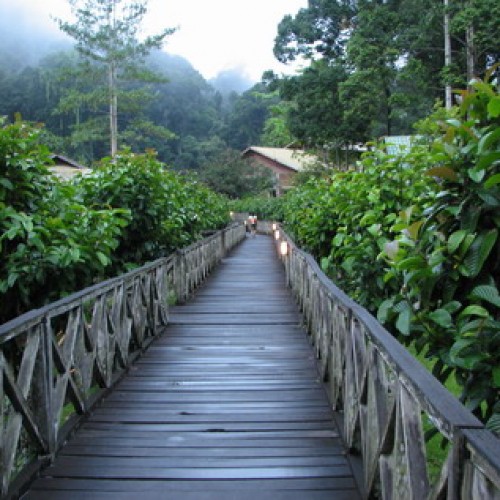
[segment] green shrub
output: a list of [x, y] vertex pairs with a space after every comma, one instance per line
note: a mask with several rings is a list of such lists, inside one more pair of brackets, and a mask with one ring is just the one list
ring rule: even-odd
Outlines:
[[353, 298], [373, 312], [401, 340], [412, 345], [432, 362], [433, 372], [444, 384], [452, 375], [461, 388], [461, 400], [493, 429], [500, 430], [500, 240], [498, 236], [500, 223], [500, 100], [498, 89], [483, 81], [476, 81], [471, 91], [461, 92], [462, 105], [450, 113], [440, 110], [424, 122], [420, 130], [427, 135], [407, 151], [394, 156], [386, 154], [380, 145], [367, 154], [354, 170], [312, 178], [288, 194], [284, 208], [285, 225], [298, 242], [315, 256], [332, 279]]
[[76, 192], [72, 187], [59, 183], [46, 168], [50, 161], [48, 150], [38, 144], [39, 129], [25, 123], [18, 122], [11, 125], [4, 124], [0, 131], [0, 258], [0, 323], [28, 310], [42, 305], [89, 284], [107, 274], [105, 269], [111, 262], [112, 254], [118, 243], [118, 237], [127, 221], [127, 212], [120, 210], [92, 210], [77, 201]]
[[500, 399], [500, 299], [498, 286], [500, 273], [500, 244], [498, 236], [500, 225], [500, 98], [496, 89], [484, 82], [477, 81], [470, 92], [463, 92], [459, 115], [453, 119], [440, 121], [441, 135], [433, 145], [426, 175], [431, 178], [438, 189], [437, 196], [420, 199], [421, 211], [415, 215], [404, 211], [398, 218], [393, 228], [400, 235], [386, 247], [384, 254], [390, 268], [385, 280], [395, 284], [398, 292], [386, 300], [379, 309], [379, 319], [389, 324], [409, 341], [414, 340], [417, 349], [426, 351], [428, 357], [437, 360], [433, 373], [444, 382], [453, 371], [462, 389], [461, 400], [484, 421], [493, 418]]
[[249, 197], [238, 200], [232, 200], [230, 203], [230, 207], [233, 212], [248, 213], [255, 213], [260, 220], [279, 221], [283, 221], [283, 208], [286, 196], [277, 198], [266, 196], [260, 196], [256, 197]]
[[67, 182], [58, 181], [46, 168], [51, 162], [48, 150], [39, 144], [40, 129], [21, 122], [9, 125], [2, 121], [0, 131], [0, 324], [28, 310], [42, 305], [152, 259], [168, 254], [200, 237], [203, 231], [217, 229], [226, 225], [230, 217], [226, 198], [215, 194], [203, 185], [169, 171], [150, 154], [134, 155], [127, 151], [122, 152], [115, 160], [105, 159], [92, 174]]
[[121, 235], [119, 244], [114, 254], [114, 266], [117, 273], [130, 264], [140, 264], [168, 254], [177, 248], [183, 247], [198, 238], [203, 230], [220, 228], [228, 222], [229, 212], [225, 198], [212, 192], [201, 184], [183, 177], [169, 170], [151, 153], [137, 155], [127, 151], [123, 151], [113, 159], [107, 158], [101, 161], [92, 175], [83, 177], [78, 182], [77, 187], [83, 202], [87, 205], [101, 209], [114, 208], [124, 209], [130, 212], [131, 220]]
[[321, 178], [311, 178], [300, 188], [290, 193], [285, 208], [286, 226], [299, 242], [320, 261], [323, 269], [342, 288], [356, 300], [373, 311], [391, 291], [384, 282], [385, 263], [376, 260], [390, 236], [390, 229], [397, 213], [427, 189], [428, 180], [423, 177], [421, 159], [427, 155], [427, 146], [417, 146], [410, 152], [400, 155], [388, 155], [380, 146], [367, 154], [357, 168], [345, 172], [335, 171]]

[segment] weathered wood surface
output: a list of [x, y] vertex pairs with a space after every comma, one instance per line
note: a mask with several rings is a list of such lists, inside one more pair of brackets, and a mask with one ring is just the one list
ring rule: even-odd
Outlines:
[[64, 299], [25, 314], [0, 326], [0, 477], [0, 494], [13, 496], [45, 462], [51, 460], [69, 433], [100, 397], [105, 394], [132, 363], [167, 324], [169, 290], [183, 301], [196, 288], [229, 250], [245, 237], [244, 226], [232, 225], [170, 256], [148, 264], [127, 274], [114, 278], [73, 294]]
[[301, 325], [301, 318], [285, 285], [284, 271], [274, 255], [273, 241], [270, 237], [258, 236], [247, 240], [228, 257], [186, 305], [171, 308], [168, 326], [163, 336], [156, 340], [62, 449], [54, 463], [44, 470], [26, 495], [25, 499], [138, 498], [217, 500], [234, 499], [319, 499], [354, 500], [360, 497], [316, 367], [316, 359]]
[[[288, 282], [292, 289], [303, 313], [315, 354], [319, 358], [320, 371], [327, 384], [330, 400], [334, 408], [342, 411], [344, 439], [351, 450], [357, 450], [363, 459], [364, 489], [367, 495], [378, 495], [385, 499], [414, 499], [427, 498], [477, 500], [500, 499], [500, 440], [490, 432], [464, 407], [401, 345], [364, 309], [348, 297], [327, 278], [312, 257], [302, 251], [281, 230], [281, 238], [287, 241], [290, 249], [284, 260]], [[429, 477], [429, 459], [435, 458], [426, 456], [424, 425], [433, 425], [449, 445], [449, 455], [442, 468], [441, 477], [433, 480]]]

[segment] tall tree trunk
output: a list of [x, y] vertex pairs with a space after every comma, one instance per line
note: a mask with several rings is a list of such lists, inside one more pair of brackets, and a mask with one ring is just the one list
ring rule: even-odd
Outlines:
[[467, 71], [467, 83], [469, 86], [475, 75], [475, 55], [474, 32], [474, 28], [472, 23], [467, 27], [466, 34], [466, 49]]
[[391, 95], [391, 91], [387, 86], [385, 90], [386, 104], [386, 130], [387, 136], [391, 136], [392, 134], [392, 107], [390, 103]]
[[110, 119], [110, 143], [111, 155], [113, 158], [116, 154], [118, 149], [118, 140], [117, 99], [116, 76], [116, 69], [114, 63], [111, 63], [109, 69], [109, 97]]
[[[118, 114], [117, 105], [117, 77], [116, 79], [117, 72], [116, 63], [113, 57], [109, 63], [109, 94], [110, 116], [110, 141], [111, 157], [115, 158], [118, 148], [118, 127], [117, 112]], [[116, 10], [117, 0], [112, 0], [112, 4], [110, 13], [111, 17], [110, 22], [114, 36], [112, 37], [116, 37]]]
[[[449, 68], [451, 66], [452, 58], [451, 48], [450, 27], [449, 4], [449, 0], [444, 0], [444, 50], [445, 68]], [[445, 105], [446, 109], [451, 109], [452, 105], [452, 91], [451, 86], [447, 83], [445, 87]]]

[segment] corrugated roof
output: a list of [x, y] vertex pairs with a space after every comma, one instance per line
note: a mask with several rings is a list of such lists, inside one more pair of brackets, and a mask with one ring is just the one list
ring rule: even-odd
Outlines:
[[62, 165], [80, 169], [85, 169], [88, 168], [80, 164], [74, 160], [59, 154], [52, 154], [51, 157], [54, 162], [55, 165]]
[[243, 156], [246, 156], [249, 152], [253, 152], [277, 162], [295, 171], [301, 171], [306, 167], [312, 165], [318, 161], [316, 156], [306, 153], [302, 150], [282, 148], [264, 147], [258, 147], [252, 146], [243, 151]]

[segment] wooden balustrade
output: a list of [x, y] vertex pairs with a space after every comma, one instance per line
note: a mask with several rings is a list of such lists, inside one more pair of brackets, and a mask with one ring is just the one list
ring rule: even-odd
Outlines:
[[[300, 250], [281, 229], [277, 244], [278, 253], [281, 241], [288, 242], [288, 252], [282, 259], [286, 268], [287, 283], [292, 289], [304, 316], [304, 321], [319, 362], [319, 368], [327, 387], [331, 404], [342, 415], [344, 438], [348, 447], [362, 456], [364, 491], [367, 497], [381, 497], [385, 499], [500, 499], [500, 439], [490, 432], [455, 398], [371, 315], [347, 296], [328, 279], [311, 256]], [[424, 430], [432, 425], [448, 444], [449, 453], [441, 468], [441, 473], [430, 478], [429, 465]]]
[[13, 494], [46, 463], [50, 461], [82, 417], [114, 384], [168, 322], [168, 301], [171, 290], [181, 302], [186, 299], [230, 249], [245, 238], [245, 230], [243, 224], [234, 224], [168, 257], [160, 259], [119, 277], [95, 285], [42, 308], [34, 310], [0, 326], [0, 412], [2, 416], [0, 431], [0, 467], [2, 495]]

